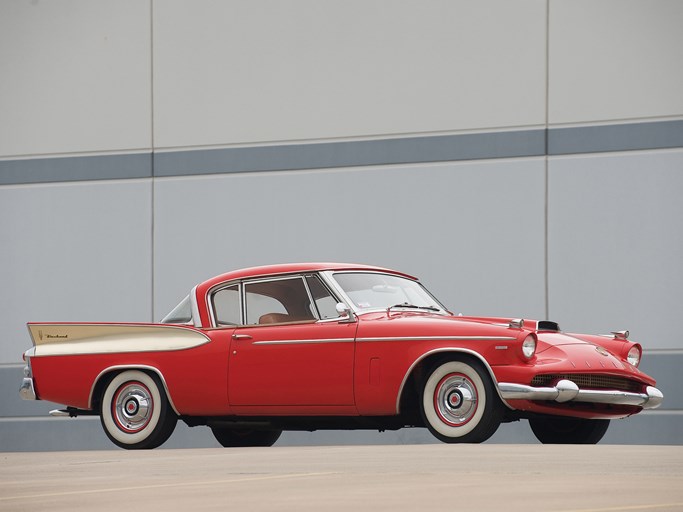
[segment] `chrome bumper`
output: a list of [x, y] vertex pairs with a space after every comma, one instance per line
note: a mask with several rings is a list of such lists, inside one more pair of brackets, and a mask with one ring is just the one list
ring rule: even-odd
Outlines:
[[547, 400], [561, 403], [570, 401], [581, 402], [637, 406], [647, 409], [657, 408], [663, 402], [663, 394], [656, 387], [648, 386], [645, 393], [637, 393], [613, 390], [582, 390], [572, 381], [564, 379], [559, 381], [554, 387], [534, 387], [526, 385], [511, 383], [499, 383], [498, 387], [501, 397], [505, 400], [513, 400], [517, 399], [528, 400]]
[[37, 396], [35, 392], [32, 378], [28, 377], [24, 377], [19, 392], [20, 397], [25, 400], [37, 400]]

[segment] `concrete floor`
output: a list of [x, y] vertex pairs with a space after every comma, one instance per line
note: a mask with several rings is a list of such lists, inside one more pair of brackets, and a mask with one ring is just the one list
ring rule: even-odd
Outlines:
[[597, 512], [602, 511], [683, 511], [683, 446], [643, 446], [461, 445], [431, 445], [287, 447], [228, 449], [180, 449], [145, 451], [105, 451], [0, 453], [0, 511], [142, 510], [274, 510], [281, 511], [436, 510]]

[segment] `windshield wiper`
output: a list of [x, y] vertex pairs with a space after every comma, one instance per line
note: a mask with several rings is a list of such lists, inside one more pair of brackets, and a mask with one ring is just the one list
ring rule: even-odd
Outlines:
[[392, 306], [391, 306], [387, 309], [390, 310], [394, 308], [403, 308], [420, 309], [424, 310], [437, 311], [437, 312], [441, 311], [441, 309], [433, 306], [419, 306], [407, 303], [403, 303], [401, 304], [396, 304]]

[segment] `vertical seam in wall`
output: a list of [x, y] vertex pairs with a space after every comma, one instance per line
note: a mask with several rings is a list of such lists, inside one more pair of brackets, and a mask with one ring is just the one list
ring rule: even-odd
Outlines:
[[545, 318], [549, 320], [549, 243], [548, 239], [549, 231], [549, 161], [549, 90], [550, 40], [550, 0], [546, 0], [546, 15], [545, 66], [545, 154], [544, 177], [544, 272]]
[[155, 155], [154, 146], [155, 142], [154, 133], [154, 28], [154, 11], [153, 6], [154, 0], [150, 0], [150, 139], [151, 156], [150, 161], [151, 168], [150, 215], [150, 282], [151, 286], [150, 295], [150, 322], [154, 322], [155, 308]]

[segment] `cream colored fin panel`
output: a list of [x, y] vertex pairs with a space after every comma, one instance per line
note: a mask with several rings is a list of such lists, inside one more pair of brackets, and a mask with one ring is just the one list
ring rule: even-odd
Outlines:
[[170, 351], [188, 349], [208, 343], [210, 339], [199, 331], [182, 327], [120, 324], [29, 324], [29, 328], [35, 347], [35, 357], [57, 355], [80, 354], [98, 354], [124, 352]]

